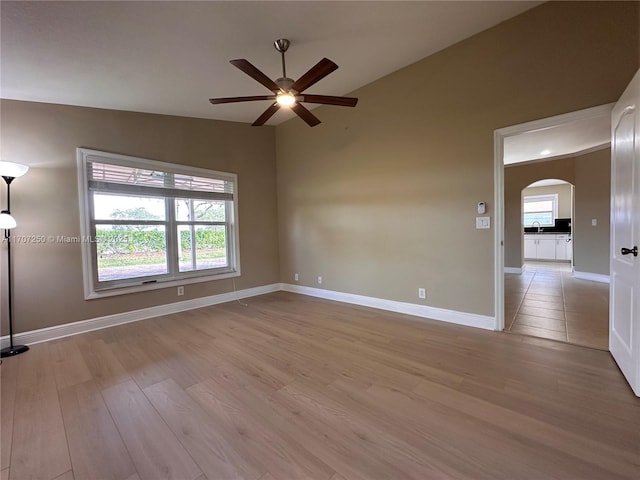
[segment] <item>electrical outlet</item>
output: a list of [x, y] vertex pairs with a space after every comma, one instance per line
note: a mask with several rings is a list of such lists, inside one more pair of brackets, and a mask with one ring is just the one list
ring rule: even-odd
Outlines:
[[419, 288], [418, 290], [418, 294], [420, 299], [426, 299], [426, 289], [424, 288]]
[[318, 276], [317, 279], [318, 284], [322, 284], [322, 276]]
[[180, 286], [178, 287], [177, 288], [177, 295], [179, 296], [183, 296], [184, 294], [184, 286]]
[[294, 279], [295, 281], [299, 281], [299, 274], [297, 273], [294, 274]]

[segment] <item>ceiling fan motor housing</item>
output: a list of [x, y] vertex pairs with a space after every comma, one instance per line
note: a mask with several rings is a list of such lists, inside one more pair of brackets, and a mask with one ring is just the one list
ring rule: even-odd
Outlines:
[[296, 92], [291, 91], [291, 86], [293, 85], [294, 81], [293, 79], [286, 77], [281, 77], [275, 80], [275, 82], [283, 92], [287, 92], [296, 93]]

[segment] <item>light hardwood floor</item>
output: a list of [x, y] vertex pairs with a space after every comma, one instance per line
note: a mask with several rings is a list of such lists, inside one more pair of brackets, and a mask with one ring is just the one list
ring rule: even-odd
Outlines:
[[587, 280], [577, 279], [572, 275], [570, 265], [543, 262], [527, 263], [526, 271], [522, 275], [505, 274], [505, 330], [511, 333], [528, 335], [562, 341], [604, 350], [608, 350], [609, 308], [609, 285]]
[[281, 292], [248, 299], [248, 307], [232, 303], [129, 324], [33, 346], [29, 352], [2, 362], [2, 479], [91, 480], [210, 480], [243, 479], [265, 480], [430, 479], [637, 479], [640, 472], [640, 405], [607, 352], [550, 341], [414, 319], [406, 316]]

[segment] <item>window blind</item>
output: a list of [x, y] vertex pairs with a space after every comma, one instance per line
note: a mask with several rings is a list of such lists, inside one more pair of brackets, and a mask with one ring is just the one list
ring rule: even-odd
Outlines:
[[123, 194], [158, 196], [178, 198], [192, 198], [212, 200], [234, 200], [234, 180], [226, 178], [197, 176], [154, 169], [148, 169], [116, 163], [105, 163], [104, 159], [90, 154], [87, 159], [87, 170], [89, 190]]

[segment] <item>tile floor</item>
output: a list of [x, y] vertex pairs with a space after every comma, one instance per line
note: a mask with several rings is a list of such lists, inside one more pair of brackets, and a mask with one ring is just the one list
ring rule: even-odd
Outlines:
[[568, 342], [599, 349], [608, 350], [609, 284], [577, 279], [572, 276], [569, 264], [544, 262], [527, 262], [524, 274], [505, 274], [505, 331]]

